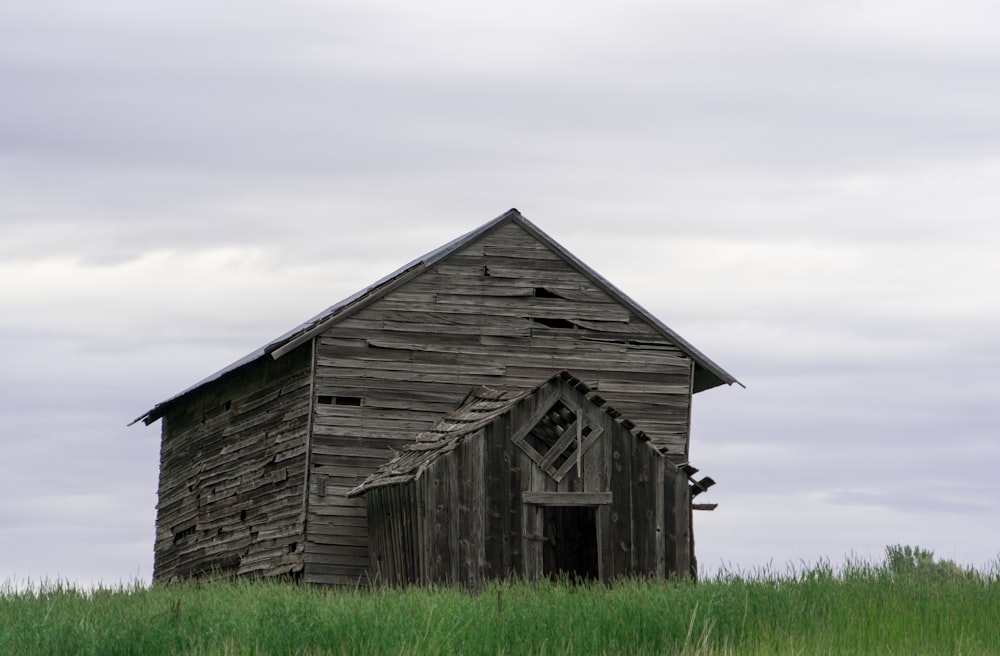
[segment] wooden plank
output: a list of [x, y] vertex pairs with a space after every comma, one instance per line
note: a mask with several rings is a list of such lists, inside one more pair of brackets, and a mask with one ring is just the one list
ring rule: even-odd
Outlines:
[[[344, 518], [354, 518], [364, 522], [367, 515], [367, 511], [363, 500], [345, 499], [343, 503], [330, 503], [328, 499], [324, 499], [321, 508], [317, 499], [313, 498], [311, 501], [311, 514], [319, 518], [334, 517], [339, 524]], [[318, 523], [326, 520], [321, 518]]]
[[394, 485], [386, 487], [386, 496], [389, 501], [389, 507], [386, 512], [386, 519], [390, 529], [388, 533], [389, 539], [388, 551], [392, 554], [392, 581], [393, 585], [402, 585], [408, 582], [406, 576], [405, 537], [401, 522], [404, 511], [400, 493], [404, 486], [400, 485]]
[[430, 585], [434, 582], [431, 573], [430, 546], [433, 534], [431, 520], [432, 520], [430, 506], [432, 495], [430, 489], [432, 482], [430, 476], [425, 476], [413, 482], [415, 487], [417, 506], [415, 510], [417, 519], [417, 542], [419, 550], [419, 580], [422, 585]]
[[630, 485], [631, 481], [629, 440], [634, 438], [615, 424], [615, 429], [611, 430], [611, 453], [610, 486], [612, 494], [611, 514], [609, 518], [610, 528], [610, 579], [619, 579], [633, 574], [631, 563], [633, 546], [631, 538], [631, 502]]
[[453, 454], [458, 464], [459, 487], [457, 496], [456, 515], [457, 522], [453, 522], [453, 527], [456, 531], [459, 549], [459, 565], [458, 578], [467, 589], [476, 590], [481, 586], [483, 567], [484, 537], [484, 485], [483, 458], [484, 448], [482, 434], [467, 438]]
[[[584, 438], [581, 447], [577, 450], [581, 454], [586, 453], [599, 438], [603, 434], [603, 429], [599, 426], [594, 426], [592, 432]], [[576, 464], [576, 458], [571, 458], [562, 464], [556, 471], [551, 473], [555, 481], [560, 481]]]
[[693, 543], [691, 527], [690, 492], [686, 476], [677, 476], [676, 483], [677, 489], [675, 494], [678, 501], [677, 516], [678, 564], [678, 572], [680, 576], [688, 578], [692, 575], [691, 569], [694, 562], [694, 555], [691, 548]]
[[664, 500], [665, 502], [665, 493], [666, 468], [672, 466], [662, 457], [658, 456], [653, 459], [654, 466], [653, 473], [653, 488], [652, 492], [654, 504], [655, 542], [655, 575], [657, 579], [664, 579], [667, 573], [666, 565], [665, 541], [666, 537]]
[[374, 580], [374, 573], [368, 551], [366, 550], [362, 553], [344, 553], [336, 552], [324, 554], [321, 558], [313, 554], [307, 554], [305, 568], [307, 573], [312, 574], [334, 573], [350, 575], [360, 579], [369, 580]]
[[630, 446], [631, 466], [631, 482], [630, 491], [632, 498], [632, 515], [633, 571], [636, 575], [648, 578], [654, 578], [656, 574], [656, 527], [654, 489], [652, 460], [657, 457], [653, 450], [638, 440], [633, 438], [628, 440]]
[[687, 513], [686, 500], [689, 495], [687, 484], [687, 476], [674, 465], [666, 464], [665, 468], [664, 501], [665, 527], [665, 555], [667, 575], [673, 577], [685, 577], [690, 564], [689, 559], [688, 549], [685, 545], [689, 539], [685, 526], [684, 517]]
[[[318, 525], [312, 530], [310, 530], [310, 535], [331, 535], [358, 538], [362, 538], [368, 534], [367, 522], [358, 521], [356, 525], [348, 522], [356, 522], [359, 518], [349, 517], [328, 517], [328, 521]], [[368, 511], [367, 514], [371, 515], [373, 511]]]
[[[383, 490], [374, 490], [372, 494], [366, 495], [366, 501], [370, 516], [377, 519], [368, 523], [369, 555], [371, 566], [371, 576], [376, 585], [389, 584], [391, 580], [390, 567], [386, 550], [383, 518], [385, 513], [383, 506]], [[314, 532], [311, 539], [314, 544], [318, 544], [317, 536]]]
[[511, 462], [505, 461], [504, 448], [506, 433], [504, 429], [508, 424], [508, 419], [505, 415], [483, 429], [484, 464], [483, 469], [484, 561], [484, 575], [489, 578], [503, 577], [505, 570], [505, 552], [504, 545], [505, 525], [504, 518], [507, 513], [510, 495], [508, 491], [509, 471], [512, 466]]
[[463, 537], [460, 532], [459, 520], [462, 513], [460, 495], [461, 491], [461, 462], [457, 450], [447, 454], [440, 459], [447, 476], [447, 495], [446, 516], [448, 524], [448, 548], [449, 566], [447, 584], [457, 584], [461, 582], [460, 541]]
[[[312, 532], [309, 538], [311, 543], [317, 545], [326, 545], [349, 546], [368, 549], [370, 536], [374, 528], [369, 525], [367, 533], [360, 535], [350, 535], [345, 531], [327, 532], [323, 533]], [[392, 529], [384, 519], [378, 522], [378, 535], [387, 543], [394, 537], [385, 531]], [[384, 518], [386, 513], [393, 513], [389, 505], [385, 495], [378, 495], [377, 501], [379, 510]], [[383, 543], [379, 548], [385, 547]]]
[[543, 571], [543, 515], [541, 506], [525, 505], [522, 507], [523, 533], [522, 537], [523, 569], [522, 575], [525, 581], [537, 581], [541, 578]]
[[[382, 331], [390, 333], [409, 334], [432, 331], [436, 338], [447, 342], [450, 336], [490, 334], [531, 336], [531, 324], [526, 320], [520, 322], [520, 328], [510, 327], [510, 321], [524, 319], [515, 314], [499, 315], [495, 317], [483, 317], [475, 324], [471, 321], [453, 321], [444, 316], [440, 322], [416, 321], [408, 321], [404, 319], [415, 319], [398, 313], [391, 319], [353, 319], [345, 323], [342, 329], [354, 331], [358, 334], [377, 334]], [[470, 312], [459, 313], [453, 311], [445, 314], [466, 314], [470, 319], [477, 316]]]
[[521, 499], [522, 531], [519, 537], [521, 544], [524, 569], [523, 575], [526, 580], [531, 581], [539, 580], [543, 576], [544, 561], [543, 557], [544, 519], [541, 506], [524, 503], [524, 498], [534, 492], [545, 492], [546, 484], [552, 480], [539, 469], [523, 450], [519, 450], [518, 455], [521, 461]]
[[406, 543], [406, 557], [407, 561], [406, 578], [407, 583], [420, 583], [419, 567], [420, 559], [417, 529], [416, 502], [416, 485], [412, 483], [401, 487], [405, 503], [405, 514], [403, 520], [403, 525]]
[[[596, 302], [592, 300], [582, 302], [559, 299], [544, 299], [516, 296], [463, 295], [443, 293], [438, 293], [433, 300], [432, 308], [455, 313], [459, 313], [467, 307], [475, 314], [495, 314], [499, 316], [510, 316], [511, 311], [515, 312], [514, 316], [534, 316], [602, 321], [628, 322], [630, 315], [629, 311], [613, 301]], [[401, 306], [388, 306], [387, 309], [406, 309]]]
[[[410, 374], [418, 373], [424, 375], [443, 374], [450, 375], [456, 372], [455, 363], [443, 358], [441, 362], [431, 362], [427, 361], [415, 362], [408, 360], [360, 360], [346, 361], [340, 358], [324, 358], [320, 360], [319, 365], [324, 368], [324, 374], [328, 374], [329, 370], [344, 369], [349, 369], [362, 374], [369, 378], [374, 376], [398, 376], [398, 371]], [[480, 362], [479, 374], [483, 376], [498, 376], [504, 374], [506, 365], [495, 361], [488, 363], [485, 358]], [[347, 407], [334, 407], [324, 408], [330, 411], [336, 410], [347, 411]]]
[[612, 492], [539, 492], [525, 491], [523, 495], [523, 503], [541, 506], [589, 506], [612, 504]]
[[425, 475], [432, 475], [433, 503], [433, 538], [431, 542], [433, 581], [446, 585], [454, 582], [452, 566], [453, 557], [452, 546], [453, 535], [451, 529], [453, 495], [452, 490], [454, 483], [454, 462], [449, 456], [435, 462]]
[[[504, 506], [503, 563], [503, 577], [513, 576], [523, 571], [523, 512], [524, 508], [522, 494], [525, 467], [530, 467], [531, 464], [527, 456], [508, 439], [503, 439], [504, 462], [508, 464], [508, 480], [506, 484], [509, 500]], [[516, 425], [513, 412], [509, 417], [510, 424], [507, 428], [508, 433], [512, 426]], [[527, 406], [522, 403], [515, 410], [519, 412]]]
[[577, 433], [580, 422], [579, 418], [573, 421], [564, 431], [558, 440], [552, 445], [539, 463], [539, 467], [544, 471], [548, 471], [553, 464], [563, 453], [568, 446], [577, 440]]
[[598, 387], [601, 392], [610, 394], [623, 393], [646, 395], [671, 395], [686, 398], [688, 393], [686, 384], [663, 384], [635, 381], [627, 381], [604, 380], [598, 382]]

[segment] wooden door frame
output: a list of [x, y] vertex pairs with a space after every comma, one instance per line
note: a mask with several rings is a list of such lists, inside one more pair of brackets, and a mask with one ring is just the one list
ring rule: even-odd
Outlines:
[[527, 581], [536, 581], [540, 579], [544, 568], [544, 558], [542, 548], [544, 540], [544, 508], [549, 507], [589, 507], [594, 509], [598, 567], [598, 580], [606, 583], [607, 575], [604, 543], [609, 534], [610, 508], [612, 501], [612, 492], [576, 493], [542, 492], [523, 492], [522, 522], [523, 576]]

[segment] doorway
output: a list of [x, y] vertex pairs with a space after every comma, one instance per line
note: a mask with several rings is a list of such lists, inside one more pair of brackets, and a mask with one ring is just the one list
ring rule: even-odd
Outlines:
[[597, 508], [592, 506], [543, 506], [542, 510], [543, 516], [543, 576], [552, 579], [567, 577], [573, 582], [580, 582], [600, 579], [597, 532]]

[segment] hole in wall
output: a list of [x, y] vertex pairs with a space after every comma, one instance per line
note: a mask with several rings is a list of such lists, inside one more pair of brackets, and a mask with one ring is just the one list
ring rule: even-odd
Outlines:
[[534, 287], [534, 297], [539, 298], [565, 299], [559, 294], [548, 289], [544, 287]]
[[317, 398], [317, 403], [327, 405], [352, 406], [362, 406], [362, 397], [352, 396], [319, 395]]
[[193, 524], [180, 530], [175, 530], [173, 540], [175, 544], [182, 540], [188, 537], [193, 535], [196, 531], [196, 526]]
[[553, 328], [572, 329], [578, 327], [574, 323], [568, 320], [560, 318], [530, 317], [530, 320], [535, 323], [548, 327]]

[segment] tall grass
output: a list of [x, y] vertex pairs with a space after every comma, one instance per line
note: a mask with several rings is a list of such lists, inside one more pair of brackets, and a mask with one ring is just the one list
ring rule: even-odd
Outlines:
[[929, 551], [893, 546], [883, 564], [849, 562], [836, 569], [826, 562], [777, 573], [766, 570], [748, 573], [725, 571], [699, 584], [626, 581], [610, 587], [595, 585], [495, 583], [477, 596], [457, 589], [387, 589], [335, 591], [264, 581], [150, 587], [135, 585], [84, 591], [59, 582], [31, 590], [16, 590], [9, 584], [0, 594], [0, 653], [33, 654], [680, 654], [713, 656], [727, 654], [1000, 654], [1000, 560], [988, 572], [977, 572], [927, 558]]

